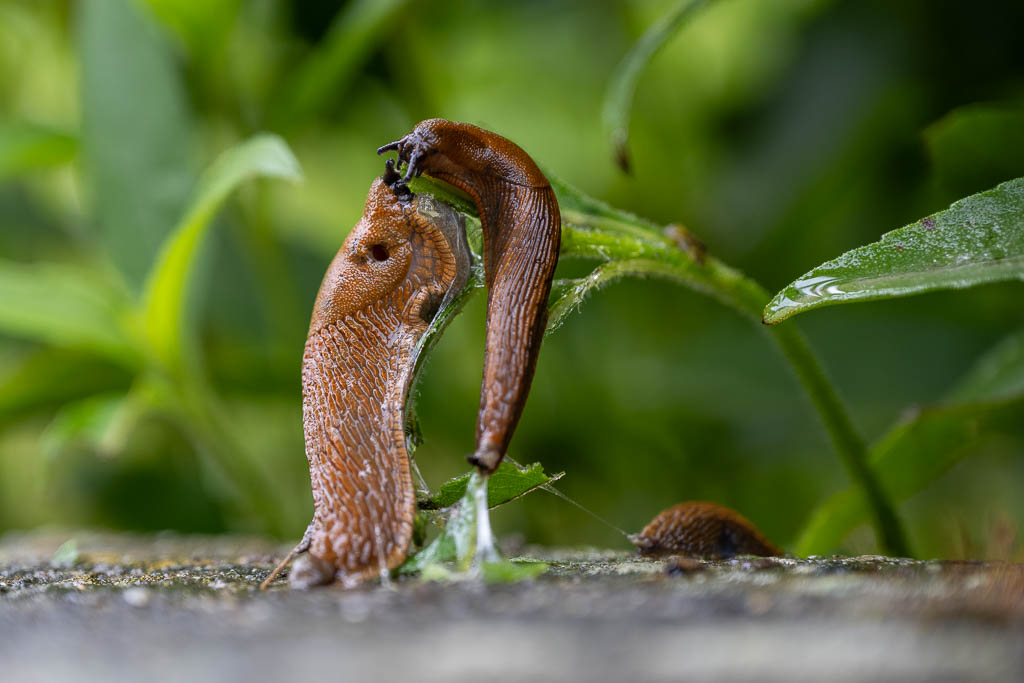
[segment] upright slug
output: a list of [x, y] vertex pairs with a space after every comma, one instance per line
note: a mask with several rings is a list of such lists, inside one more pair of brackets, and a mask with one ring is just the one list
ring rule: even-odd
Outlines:
[[346, 239], [328, 269], [315, 302], [302, 364], [303, 424], [314, 502], [314, 518], [296, 552], [309, 551], [295, 563], [289, 579], [294, 587], [306, 587], [338, 580], [347, 585], [387, 572], [404, 561], [413, 531], [415, 495], [405, 433], [405, 407], [421, 340], [436, 312], [467, 282], [471, 263], [462, 217], [446, 205], [408, 191], [390, 162], [384, 175], [371, 185], [363, 216]]
[[399, 140], [379, 148], [378, 154], [395, 149], [400, 165], [407, 164], [404, 181], [424, 173], [459, 188], [470, 196], [479, 214], [483, 230], [485, 279], [488, 289], [484, 369], [476, 429], [476, 447], [469, 460], [486, 474], [494, 471], [504, 457], [529, 392], [547, 320], [547, 302], [560, 247], [561, 221], [556, 196], [543, 172], [522, 149], [504, 137], [472, 125], [431, 118], [418, 124], [411, 132]]
[[703, 558], [719, 559], [740, 555], [780, 556], [784, 553], [764, 537], [751, 522], [735, 511], [715, 503], [692, 501], [678, 504], [659, 513], [641, 532], [630, 537], [642, 555], [673, 555], [678, 554]]

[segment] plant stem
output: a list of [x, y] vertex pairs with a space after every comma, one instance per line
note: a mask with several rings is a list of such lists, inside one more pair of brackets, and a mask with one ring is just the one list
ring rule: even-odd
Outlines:
[[[589, 292], [622, 277], [659, 277], [668, 279], [713, 297], [743, 314], [760, 327], [764, 309], [770, 299], [769, 293], [759, 284], [737, 270], [712, 257], [698, 256], [680, 246], [656, 225], [586, 196], [562, 182], [555, 180], [551, 183], [558, 194], [563, 225], [561, 258], [582, 258], [602, 261], [588, 277], [558, 284], [564, 285], [561, 293], [552, 295], [549, 332], [559, 326], [572, 309], [578, 306]], [[866, 446], [841, 400], [803, 334], [794, 325], [767, 327], [802, 385], [831, 439], [835, 449], [854, 484], [863, 492], [871, 510], [873, 524], [882, 552], [909, 557], [909, 548], [894, 506], [868, 462]], [[474, 214], [465, 201], [440, 184], [426, 179], [418, 179], [412, 189], [431, 193], [465, 213]]]
[[[585, 214], [569, 211], [567, 221], [572, 220], [569, 244], [580, 255], [602, 255], [609, 260], [599, 267], [570, 302], [556, 301], [552, 317], [558, 324], [571, 306], [581, 300], [587, 290], [622, 276], [660, 276], [713, 296], [759, 324], [770, 295], [765, 289], [739, 271], [711, 257], [699, 265], [693, 257], [667, 240], [661, 246], [654, 246], [648, 238], [639, 244], [628, 235], [636, 226], [609, 236], [609, 217], [600, 217], [590, 221]], [[851, 479], [867, 498], [879, 544], [885, 553], [903, 556], [911, 555], [905, 535], [892, 503], [867, 460], [867, 449], [835, 389], [825, 374], [806, 338], [796, 326], [788, 325], [767, 328], [798, 378], [831, 438], [834, 447]], [[587, 253], [586, 245], [597, 253]]]

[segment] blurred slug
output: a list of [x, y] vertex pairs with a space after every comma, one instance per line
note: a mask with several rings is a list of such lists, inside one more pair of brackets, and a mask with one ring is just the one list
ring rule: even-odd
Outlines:
[[384, 175], [372, 184], [361, 220], [355, 225], [327, 270], [315, 302], [302, 363], [303, 425], [314, 503], [314, 516], [302, 542], [263, 584], [268, 585], [290, 557], [308, 550], [293, 566], [289, 579], [293, 587], [303, 588], [338, 580], [348, 587], [373, 576], [385, 576], [405, 559], [413, 532], [415, 492], [406, 440], [406, 402], [415, 371], [420, 341], [437, 312], [463, 289], [472, 263], [461, 215], [428, 196], [411, 194], [390, 162]]
[[639, 534], [631, 535], [630, 539], [637, 547], [640, 554], [652, 556], [675, 555], [714, 559], [728, 558], [737, 555], [781, 556], [785, 553], [765, 538], [751, 522], [735, 511], [715, 503], [691, 501], [678, 504], [663, 511], [653, 518]]
[[398, 152], [398, 168], [406, 164], [405, 181], [424, 173], [458, 188], [471, 196], [481, 220], [484, 242], [484, 268], [488, 294], [484, 369], [476, 429], [476, 451], [468, 458], [484, 475], [493, 472], [504, 457], [528, 395], [546, 325], [548, 297], [560, 247], [561, 224], [558, 203], [549, 182], [533, 160], [522, 149], [504, 137], [472, 125], [431, 118], [418, 124], [408, 135], [379, 149], [378, 154], [393, 150]]

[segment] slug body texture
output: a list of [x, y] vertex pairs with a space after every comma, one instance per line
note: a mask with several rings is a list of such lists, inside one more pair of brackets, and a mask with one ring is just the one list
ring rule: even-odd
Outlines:
[[327, 271], [315, 303], [302, 363], [303, 423], [315, 510], [307, 535], [309, 555], [292, 570], [292, 585], [324, 584], [336, 578], [348, 585], [386, 572], [404, 561], [413, 532], [415, 496], [405, 432], [405, 408], [422, 338], [437, 311], [465, 285], [471, 264], [463, 223], [456, 212], [430, 198], [394, 190], [398, 175], [390, 172], [372, 184], [362, 218], [352, 230]]
[[683, 555], [700, 558], [719, 559], [740, 555], [775, 556], [783, 555], [782, 551], [765, 538], [751, 522], [735, 511], [715, 503], [691, 501], [678, 504], [659, 513], [639, 534], [633, 535], [631, 539], [642, 555]]
[[417, 125], [413, 131], [400, 140], [380, 148], [379, 153], [397, 149], [400, 164], [407, 164], [406, 180], [424, 173], [461, 189], [472, 199], [480, 217], [484, 240], [484, 265], [488, 296], [484, 370], [476, 430], [476, 451], [469, 459], [484, 472], [493, 472], [504, 456], [523, 409], [533, 377], [547, 319], [547, 303], [560, 246], [560, 214], [555, 193], [535, 162], [519, 147], [507, 139], [473, 125], [432, 118]]

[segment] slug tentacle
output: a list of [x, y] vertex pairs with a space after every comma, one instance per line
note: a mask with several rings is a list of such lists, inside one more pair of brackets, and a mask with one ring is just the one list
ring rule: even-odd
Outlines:
[[494, 471], [504, 456], [523, 409], [530, 388], [547, 319], [547, 302], [560, 247], [560, 211], [551, 185], [532, 159], [511, 141], [475, 126], [432, 118], [420, 123], [407, 136], [379, 148], [378, 153], [398, 151], [397, 169], [406, 164], [403, 182], [425, 173], [465, 191], [473, 201], [481, 219], [484, 241], [484, 265], [488, 296], [486, 346], [483, 377], [476, 432], [476, 450], [468, 459], [485, 473]]

